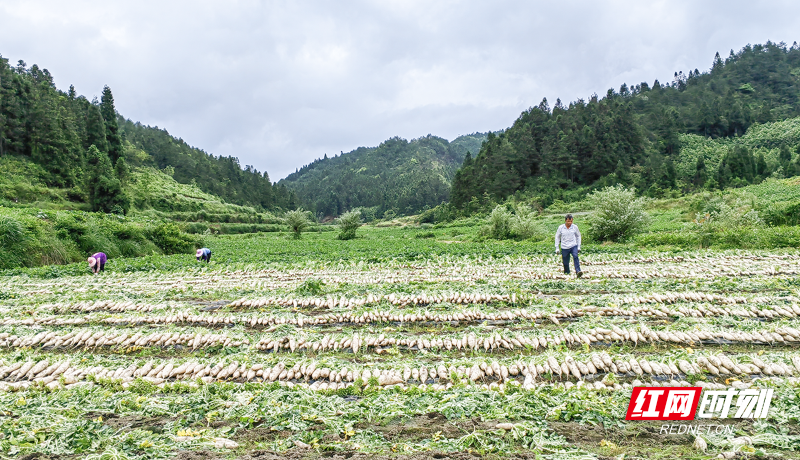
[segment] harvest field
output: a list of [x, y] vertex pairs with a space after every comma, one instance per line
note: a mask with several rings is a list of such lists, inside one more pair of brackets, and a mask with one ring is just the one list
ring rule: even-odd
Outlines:
[[[800, 349], [800, 254], [797, 250], [639, 252], [625, 246], [586, 246], [582, 255], [583, 279], [563, 275], [549, 243], [461, 242], [456, 231], [415, 238], [422, 231], [371, 228], [355, 241], [336, 241], [332, 232], [312, 233], [295, 242], [284, 234], [208, 237], [206, 243], [214, 252], [211, 265], [196, 263], [191, 254], [108, 261], [105, 274], [90, 276], [85, 265], [17, 270], [0, 277], [0, 453], [7, 458], [171, 458], [417, 458], [510, 458], [715, 458], [719, 453], [792, 459], [800, 448]], [[719, 421], [734, 426], [733, 433], [662, 435], [659, 422], [625, 422], [631, 387], [638, 385], [774, 388], [774, 394], [767, 419]]]

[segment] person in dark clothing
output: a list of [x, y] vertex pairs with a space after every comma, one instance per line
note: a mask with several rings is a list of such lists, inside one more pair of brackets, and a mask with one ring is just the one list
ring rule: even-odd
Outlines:
[[211, 250], [207, 248], [202, 248], [197, 250], [196, 254], [196, 258], [198, 261], [202, 260], [206, 262], [206, 263], [210, 262], [211, 252]]
[[99, 252], [94, 254], [90, 257], [87, 260], [90, 268], [94, 274], [98, 274], [99, 272], [104, 271], [104, 267], [107, 261], [107, 257], [105, 253]]

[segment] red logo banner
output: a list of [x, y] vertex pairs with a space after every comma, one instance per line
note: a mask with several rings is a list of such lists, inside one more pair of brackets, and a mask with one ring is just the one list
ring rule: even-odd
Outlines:
[[629, 404], [625, 420], [694, 420], [702, 390], [702, 387], [634, 387]]

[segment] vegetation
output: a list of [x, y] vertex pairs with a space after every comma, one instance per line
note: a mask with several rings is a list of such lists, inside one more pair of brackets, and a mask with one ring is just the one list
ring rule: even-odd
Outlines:
[[235, 157], [216, 157], [202, 150], [188, 145], [183, 140], [172, 137], [166, 130], [135, 123], [120, 117], [121, 131], [132, 148], [128, 152], [143, 152], [127, 158], [128, 163], [137, 166], [149, 166], [168, 171], [178, 183], [194, 185], [203, 191], [235, 204], [254, 207], [260, 210], [277, 211], [296, 208], [299, 203], [294, 193], [281, 185], [273, 186], [266, 171], [260, 172], [248, 164], [243, 169]]
[[302, 208], [297, 210], [287, 211], [284, 215], [284, 222], [292, 233], [295, 239], [300, 239], [303, 231], [305, 231], [311, 224], [307, 211], [302, 210]]
[[645, 198], [636, 198], [634, 189], [627, 189], [621, 185], [617, 185], [593, 192], [588, 199], [595, 211], [592, 221], [592, 234], [598, 241], [619, 241], [635, 234], [647, 226], [649, 217], [645, 209]]
[[[115, 207], [125, 212], [127, 203], [117, 181], [124, 181], [125, 166], [153, 166], [171, 171], [176, 181], [186, 184], [192, 183], [201, 189], [237, 204], [253, 206], [265, 211], [293, 208], [297, 205], [295, 196], [283, 186], [273, 187], [267, 175], [247, 166], [242, 169], [234, 157], [214, 157], [169, 135], [167, 131], [142, 125], [123, 118], [116, 112], [111, 88], [104, 87], [100, 101], [90, 101], [78, 95], [72, 85], [66, 93], [56, 88], [51, 74], [35, 64], [29, 68], [22, 60], [14, 67], [0, 55], [0, 158], [9, 156], [33, 162], [41, 168], [41, 182], [46, 186], [63, 190], [74, 200], [88, 203], [92, 209], [107, 211]], [[109, 198], [96, 199], [100, 191]]]
[[[265, 174], [239, 168], [235, 160], [210, 157], [159, 130], [130, 123], [115, 114], [110, 88], [94, 103], [56, 91], [47, 72], [21, 66], [0, 72], [0, 157], [0, 400], [0, 452], [12, 458], [60, 457], [142, 459], [184, 456], [231, 458], [333, 456], [378, 459], [470, 456], [566, 458], [682, 458], [745, 455], [772, 458], [800, 449], [797, 433], [800, 325], [798, 304], [800, 177], [794, 177], [800, 133], [793, 83], [798, 49], [768, 44], [716, 62], [710, 73], [693, 72], [668, 86], [642, 85], [568, 107], [531, 109], [508, 132], [488, 135], [476, 158], [470, 154], [483, 140], [479, 134], [449, 142], [431, 136], [409, 142], [399, 139], [313, 163], [282, 185], [272, 187]], [[665, 437], [624, 417], [633, 386], [774, 389], [768, 417], [722, 433]], [[564, 275], [552, 256], [552, 236], [567, 211], [592, 226], [582, 245], [583, 278]], [[315, 214], [340, 218], [309, 231], [313, 218], [295, 203], [290, 187], [313, 199]], [[91, 276], [84, 258], [99, 249], [110, 256], [105, 273]], [[202, 245], [214, 251], [210, 264], [196, 262], [193, 251]], [[443, 203], [451, 177], [454, 182], [452, 203]], [[634, 187], [652, 198], [635, 197]]]
[[503, 206], [496, 206], [493, 210], [488, 219], [487, 233], [492, 238], [501, 240], [511, 238], [511, 226], [512, 214]]
[[350, 240], [355, 238], [357, 230], [361, 225], [361, 213], [357, 210], [351, 211], [342, 214], [337, 220], [337, 224], [339, 228], [339, 233], [337, 238], [341, 240]]
[[[65, 266], [19, 269], [0, 275], [0, 406], [14, 415], [0, 417], [0, 448], [7, 457], [67, 456], [139, 459], [187, 455], [221, 457], [322, 455], [316, 451], [358, 458], [413, 458], [420, 455], [455, 457], [466, 455], [607, 458], [623, 455], [647, 458], [712, 457], [746, 447], [757, 456], [791, 455], [800, 445], [794, 433], [800, 360], [796, 302], [798, 250], [760, 251], [677, 250], [632, 252], [635, 243], [583, 244], [584, 278], [566, 277], [553, 266], [551, 242], [471, 239], [479, 233], [479, 218], [438, 226], [364, 227], [356, 240], [340, 241], [335, 232], [311, 233], [296, 241], [279, 234], [208, 236], [204, 243], [215, 252], [212, 264], [197, 264], [192, 253], [111, 259], [104, 275], [90, 276], [84, 262]], [[705, 452], [692, 448], [693, 437], [637, 437], [653, 427], [624, 420], [631, 387], [667, 384], [722, 389], [734, 386], [775, 390], [767, 419], [737, 425], [734, 432], [702, 434]], [[564, 216], [535, 218], [550, 233]], [[658, 200], [648, 206], [651, 213], [667, 210], [674, 201]], [[664, 225], [657, 214], [650, 228]], [[415, 238], [421, 233], [435, 233], [435, 238]], [[708, 271], [709, 261], [724, 261]]]
[[110, 259], [158, 254], [190, 253], [202, 243], [199, 237], [183, 233], [176, 224], [110, 214], [89, 213], [81, 211], [51, 211], [22, 208], [17, 209], [0, 207], [0, 268], [28, 267], [79, 262], [84, 262], [87, 256], [95, 252], [105, 252]]
[[558, 100], [552, 110], [546, 101], [522, 113], [513, 126], [498, 135], [490, 134], [476, 157], [467, 156], [452, 183], [451, 202], [456, 209], [469, 212], [476, 200], [501, 202], [511, 196], [526, 195], [545, 207], [557, 200], [570, 201], [592, 189], [617, 184], [632, 186], [652, 197], [665, 197], [672, 190], [680, 192], [705, 188], [721, 188], [756, 183], [768, 176], [787, 177], [800, 173], [796, 150], [800, 144], [797, 134], [800, 94], [796, 90], [800, 77], [800, 47], [768, 42], [764, 45], [747, 46], [723, 60], [717, 55], [709, 72], [676, 72], [674, 80], [668, 83], [622, 85], [618, 91], [610, 89], [602, 99], [596, 95], [564, 105]]
[[394, 137], [373, 148], [361, 147], [351, 152], [315, 160], [279, 182], [295, 192], [301, 202], [308, 204], [309, 208], [321, 219], [327, 216], [337, 216], [349, 209], [362, 208], [365, 220], [369, 221], [386, 216], [387, 212], [393, 215], [410, 215], [448, 200], [451, 181], [456, 170], [469, 152], [477, 152], [486, 138], [485, 134], [477, 133], [456, 138], [452, 142], [430, 135], [409, 141]]

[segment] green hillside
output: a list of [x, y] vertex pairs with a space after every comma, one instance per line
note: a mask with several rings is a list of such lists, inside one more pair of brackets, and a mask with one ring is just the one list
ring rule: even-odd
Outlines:
[[374, 148], [361, 147], [348, 153], [316, 160], [279, 182], [296, 193], [299, 201], [308, 205], [319, 217], [336, 216], [353, 208], [369, 208], [368, 214], [379, 217], [387, 212], [399, 214], [413, 214], [448, 200], [451, 181], [456, 170], [469, 152], [477, 153], [487, 134], [477, 133], [459, 137], [450, 142], [444, 139], [430, 135], [410, 141], [395, 137]]
[[748, 46], [724, 59], [716, 56], [709, 71], [676, 72], [672, 81], [621, 85], [618, 91], [611, 88], [603, 98], [596, 95], [564, 105], [559, 99], [552, 108], [546, 101], [522, 113], [510, 128], [497, 136], [491, 136], [474, 159], [467, 158], [455, 178], [451, 194], [454, 207], [462, 210], [476, 200], [501, 201], [511, 196], [526, 196], [546, 206], [557, 199], [575, 199], [593, 188], [616, 183], [635, 186], [638, 190], [654, 197], [700, 189], [745, 185], [758, 182], [769, 176], [790, 176], [800, 173], [797, 155], [796, 117], [800, 114], [800, 47], [768, 42], [764, 45]]
[[0, 55], [0, 157], [12, 157], [34, 163], [38, 184], [59, 190], [53, 193], [66, 197], [73, 202], [86, 204], [89, 209], [108, 212], [117, 207], [117, 211], [125, 212], [130, 206], [130, 198], [122, 193], [123, 172], [130, 166], [169, 168], [174, 179], [179, 183], [194, 184], [200, 189], [233, 203], [256, 207], [263, 210], [277, 210], [296, 207], [295, 197], [283, 187], [273, 187], [267, 172], [260, 172], [249, 166], [241, 168], [236, 158], [211, 155], [172, 136], [165, 130], [132, 122], [116, 112], [112, 90], [105, 86], [100, 100], [89, 101], [86, 97], [78, 95], [72, 85], [67, 92], [56, 88], [51, 74], [37, 65], [28, 66], [22, 60], [14, 67]]
[[[764, 157], [766, 169], [764, 176], [774, 175], [778, 177], [789, 175], [795, 175], [799, 173], [791, 163], [796, 163], [796, 147], [800, 145], [800, 117], [769, 123], [752, 125], [742, 137], [709, 138], [694, 134], [683, 134], [679, 136], [680, 148], [676, 168], [678, 178], [690, 183], [695, 174], [698, 159], [702, 157], [707, 168], [713, 177], [726, 153], [738, 146], [748, 149], [755, 159], [760, 155]], [[781, 149], [788, 150], [791, 156], [789, 166], [781, 158]]]

